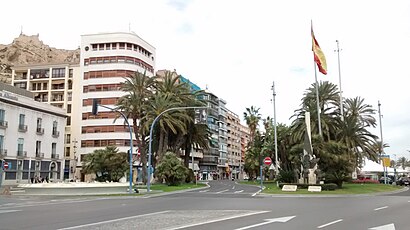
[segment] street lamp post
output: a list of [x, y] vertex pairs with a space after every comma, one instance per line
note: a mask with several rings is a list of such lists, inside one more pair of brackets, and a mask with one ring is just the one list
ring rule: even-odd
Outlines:
[[[274, 119], [274, 136], [275, 154], [275, 170], [276, 178], [278, 177], [279, 173], [279, 164], [278, 160], [277, 139], [277, 131], [276, 114], [276, 105], [275, 100], [276, 94], [274, 81], [272, 87], [273, 95]], [[278, 182], [277, 180], [277, 185], [279, 185]]]
[[152, 159], [152, 135], [154, 126], [157, 121], [164, 113], [175, 110], [179, 110], [196, 109], [207, 109], [207, 107], [188, 106], [189, 107], [179, 107], [171, 108], [167, 109], [162, 112], [156, 117], [152, 123], [150, 128], [149, 143], [149, 150], [148, 161], [148, 165], [147, 192], [150, 192], [151, 177]]
[[133, 173], [132, 166], [133, 164], [132, 159], [133, 141], [132, 134], [132, 130], [128, 120], [124, 113], [120, 111], [100, 104], [98, 104], [96, 99], [93, 99], [93, 103], [92, 114], [96, 115], [98, 112], [98, 106], [120, 113], [120, 114], [124, 119], [126, 123], [128, 126], [130, 134], [130, 141], [129, 160], [129, 193], [131, 194], [133, 190], [132, 189], [132, 179]]

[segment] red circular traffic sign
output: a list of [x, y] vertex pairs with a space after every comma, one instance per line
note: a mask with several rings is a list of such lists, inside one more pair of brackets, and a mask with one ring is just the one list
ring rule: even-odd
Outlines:
[[8, 169], [9, 165], [8, 162], [4, 162], [3, 165], [4, 169]]
[[270, 157], [265, 157], [264, 159], [264, 163], [265, 165], [269, 165], [273, 162], [272, 161]]

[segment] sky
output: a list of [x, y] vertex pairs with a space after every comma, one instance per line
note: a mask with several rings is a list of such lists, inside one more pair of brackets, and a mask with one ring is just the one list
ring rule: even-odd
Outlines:
[[2, 4], [3, 11], [0, 15], [1, 27], [0, 44], [9, 44], [22, 32], [27, 35], [39, 34], [44, 43], [56, 48], [75, 49], [80, 45], [80, 35], [103, 32], [133, 31], [156, 48], [156, 69], [173, 69], [199, 86], [208, 90], [227, 101], [227, 107], [242, 119], [246, 108], [252, 106], [259, 108], [263, 118], [274, 116], [271, 85], [275, 82], [277, 123], [291, 124], [290, 118], [300, 106], [303, 93], [315, 80], [313, 58], [311, 48], [310, 25], [312, 19], [316, 38], [326, 57], [328, 65], [328, 75], [317, 74], [318, 81], [329, 81], [339, 86], [338, 61], [335, 42], [339, 39], [342, 89], [344, 98], [363, 97], [366, 103], [378, 110], [378, 100], [381, 105], [382, 125], [380, 130], [379, 114], [375, 114], [379, 125], [372, 132], [380, 137], [381, 130], [384, 142], [391, 146], [384, 151], [393, 159], [403, 156], [410, 158], [410, 97], [408, 82], [410, 75], [408, 66], [410, 51], [410, 1], [400, 0], [392, 1], [370, 0], [325, 0], [321, 1], [303, 0], [276, 1], [266, 0], [148, 0], [86, 1], [72, 0], [67, 2], [51, 0], [32, 1], [28, 0], [5, 0]]

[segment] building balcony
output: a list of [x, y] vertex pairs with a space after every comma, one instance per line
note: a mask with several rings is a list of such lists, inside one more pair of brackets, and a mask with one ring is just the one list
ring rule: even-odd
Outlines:
[[59, 159], [59, 154], [51, 154], [51, 159]]
[[205, 158], [200, 159], [200, 164], [205, 165], [218, 165], [218, 158], [216, 157], [203, 157]]
[[0, 149], [0, 158], [3, 158], [7, 156], [7, 149]]
[[27, 125], [19, 125], [18, 127], [18, 131], [21, 132], [27, 132]]
[[8, 122], [6, 121], [0, 121], [0, 128], [3, 128], [4, 129], [8, 127]]
[[17, 156], [16, 154], [17, 158], [22, 158], [27, 157], [27, 151], [17, 151]]
[[36, 159], [40, 159], [44, 158], [44, 153], [38, 152], [36, 152], [36, 157], [35, 155]]
[[44, 133], [44, 128], [37, 128], [36, 131], [37, 135], [43, 135]]
[[52, 133], [52, 137], [57, 138], [59, 137], [59, 131], [53, 131]]

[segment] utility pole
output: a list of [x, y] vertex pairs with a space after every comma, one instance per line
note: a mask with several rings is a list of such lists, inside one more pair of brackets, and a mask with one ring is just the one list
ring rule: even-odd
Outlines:
[[341, 80], [341, 76], [340, 59], [340, 52], [341, 50], [339, 48], [339, 42], [340, 41], [336, 40], [337, 46], [337, 50], [336, 50], [338, 57], [338, 65], [339, 81], [340, 98], [340, 106], [341, 120], [344, 121], [343, 106], [342, 88]]
[[[380, 155], [383, 155], [384, 151], [383, 146], [383, 140], [382, 123], [381, 106], [381, 104], [379, 100], [378, 103], [378, 111], [379, 115], [380, 129]], [[384, 176], [384, 183], [387, 184], [387, 177], [386, 179], [387, 175], [386, 174], [387, 168], [384, 164], [383, 162]]]
[[[272, 90], [273, 92], [273, 100], [274, 118], [274, 136], [275, 154], [275, 176], [277, 179], [279, 172], [279, 166], [277, 148], [277, 131], [276, 114], [276, 107], [275, 96], [276, 98], [275, 84], [273, 80]], [[277, 182], [278, 184], [278, 181]]]

